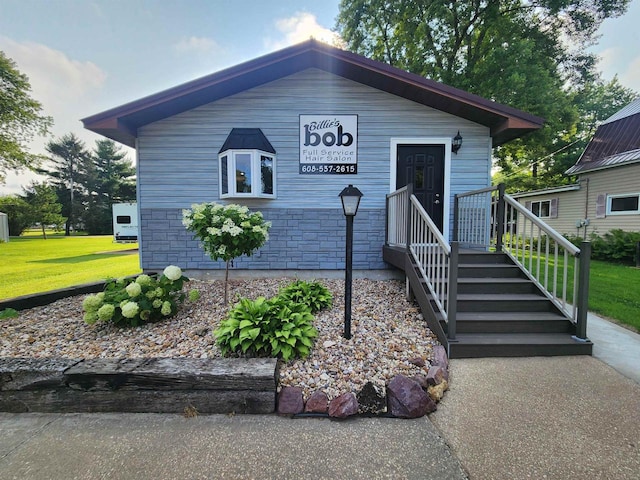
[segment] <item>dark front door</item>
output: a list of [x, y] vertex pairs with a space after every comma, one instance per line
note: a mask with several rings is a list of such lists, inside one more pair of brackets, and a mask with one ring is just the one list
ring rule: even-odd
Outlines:
[[444, 178], [444, 145], [398, 145], [397, 150], [397, 161], [396, 188], [400, 188], [410, 183], [413, 183], [413, 192], [431, 218], [441, 231], [443, 226]]

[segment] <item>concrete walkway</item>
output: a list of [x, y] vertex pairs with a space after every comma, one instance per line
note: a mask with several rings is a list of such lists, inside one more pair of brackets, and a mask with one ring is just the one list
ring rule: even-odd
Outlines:
[[175, 415], [131, 414], [0, 414], [0, 479], [151, 479], [156, 480], [203, 479], [404, 479], [461, 480], [466, 478], [460, 464], [427, 418], [408, 420], [377, 418], [360, 418], [339, 422], [316, 418], [292, 419], [261, 415], [228, 416], [220, 415], [185, 418]]

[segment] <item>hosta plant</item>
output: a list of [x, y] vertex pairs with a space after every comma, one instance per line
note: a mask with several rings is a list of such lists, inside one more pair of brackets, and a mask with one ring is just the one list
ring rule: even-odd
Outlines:
[[[99, 321], [113, 323], [119, 326], [137, 326], [144, 323], [155, 322], [167, 317], [175, 315], [187, 296], [183, 289], [184, 283], [189, 281], [188, 277], [183, 276], [180, 267], [170, 265], [164, 269], [163, 274], [156, 278], [145, 274], [140, 275], [134, 279], [128, 279], [108, 280], [103, 292], [85, 297], [83, 302], [84, 318], [86, 323], [93, 324]], [[199, 297], [198, 290], [191, 290], [188, 295], [189, 300], [196, 301]]]
[[242, 255], [250, 255], [256, 250], [263, 246], [269, 237], [268, 233], [271, 223], [264, 220], [261, 212], [250, 212], [247, 207], [234, 204], [225, 205], [213, 203], [192, 204], [192, 208], [183, 210], [183, 225], [199, 239], [204, 250], [213, 260], [222, 260], [226, 261], [224, 303], [228, 303], [228, 278], [230, 261]]
[[286, 361], [298, 357], [303, 358], [308, 355], [315, 339], [318, 334], [312, 323], [314, 318], [308, 306], [300, 303], [294, 303], [284, 298], [277, 296], [271, 299], [260, 297], [255, 300], [243, 298], [231, 309], [228, 316], [214, 332], [217, 344], [224, 356], [230, 352], [263, 356], [280, 357]]
[[313, 313], [332, 306], [332, 294], [324, 285], [318, 282], [310, 282], [298, 280], [280, 290], [279, 296], [293, 302], [302, 303], [308, 305]]

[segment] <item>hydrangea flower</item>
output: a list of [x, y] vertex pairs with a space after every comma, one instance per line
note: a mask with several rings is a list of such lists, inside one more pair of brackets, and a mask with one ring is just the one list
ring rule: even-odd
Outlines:
[[115, 308], [113, 305], [109, 304], [104, 304], [98, 309], [97, 314], [97, 318], [102, 321], [106, 321], [111, 320], [112, 317], [115, 312]]
[[179, 280], [182, 276], [182, 272], [179, 266], [169, 265], [164, 269], [163, 274], [165, 277], [172, 281]]
[[162, 305], [161, 310], [161, 314], [165, 316], [167, 316], [171, 314], [172, 307], [170, 302], [169, 301], [165, 301]]
[[137, 315], [139, 311], [139, 307], [137, 303], [135, 302], [128, 301], [121, 307], [122, 313], [122, 315], [127, 318], [133, 318]]
[[198, 300], [200, 297], [200, 292], [197, 290], [191, 290], [189, 293], [188, 297], [190, 301], [194, 302]]
[[136, 279], [136, 283], [137, 283], [143, 286], [150, 285], [152, 280], [150, 276], [145, 274], [140, 274]]
[[163, 303], [164, 302], [160, 299], [155, 299], [152, 304], [153, 308], [157, 309], [161, 307]]
[[95, 311], [93, 312], [86, 312], [83, 318], [86, 323], [90, 325], [95, 323], [97, 321], [98, 317], [97, 313]]
[[139, 296], [142, 290], [141, 285], [135, 282], [133, 282], [128, 285], [125, 289], [128, 295], [132, 298]]
[[98, 310], [103, 304], [103, 300], [97, 295], [88, 295], [83, 301], [83, 310], [86, 312], [94, 312]]

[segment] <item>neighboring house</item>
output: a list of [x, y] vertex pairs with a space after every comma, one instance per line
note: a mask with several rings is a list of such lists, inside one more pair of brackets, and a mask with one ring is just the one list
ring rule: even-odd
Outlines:
[[640, 231], [640, 99], [637, 99], [612, 116], [599, 126], [594, 136], [575, 165], [566, 171], [566, 175], [577, 175], [578, 181], [573, 185], [515, 194], [512, 196], [539, 216], [559, 233], [577, 235], [587, 239], [592, 232], [601, 235], [613, 229], [622, 229], [628, 231]]
[[[211, 261], [181, 223], [183, 209], [202, 202], [240, 203], [263, 213], [273, 224], [268, 242], [253, 257], [237, 259], [235, 268], [270, 269], [344, 269], [345, 222], [338, 194], [351, 183], [364, 193], [355, 221], [353, 265], [356, 269], [386, 269], [381, 250], [385, 240], [385, 195], [412, 181], [415, 193], [448, 239], [451, 231], [454, 194], [490, 185], [492, 148], [542, 127], [541, 118], [313, 40], [308, 41], [84, 119], [84, 127], [136, 149], [141, 266], [146, 270], [162, 268], [170, 262], [187, 269], [222, 269], [225, 264]], [[452, 138], [459, 132], [463, 139], [462, 149], [452, 154]]]

